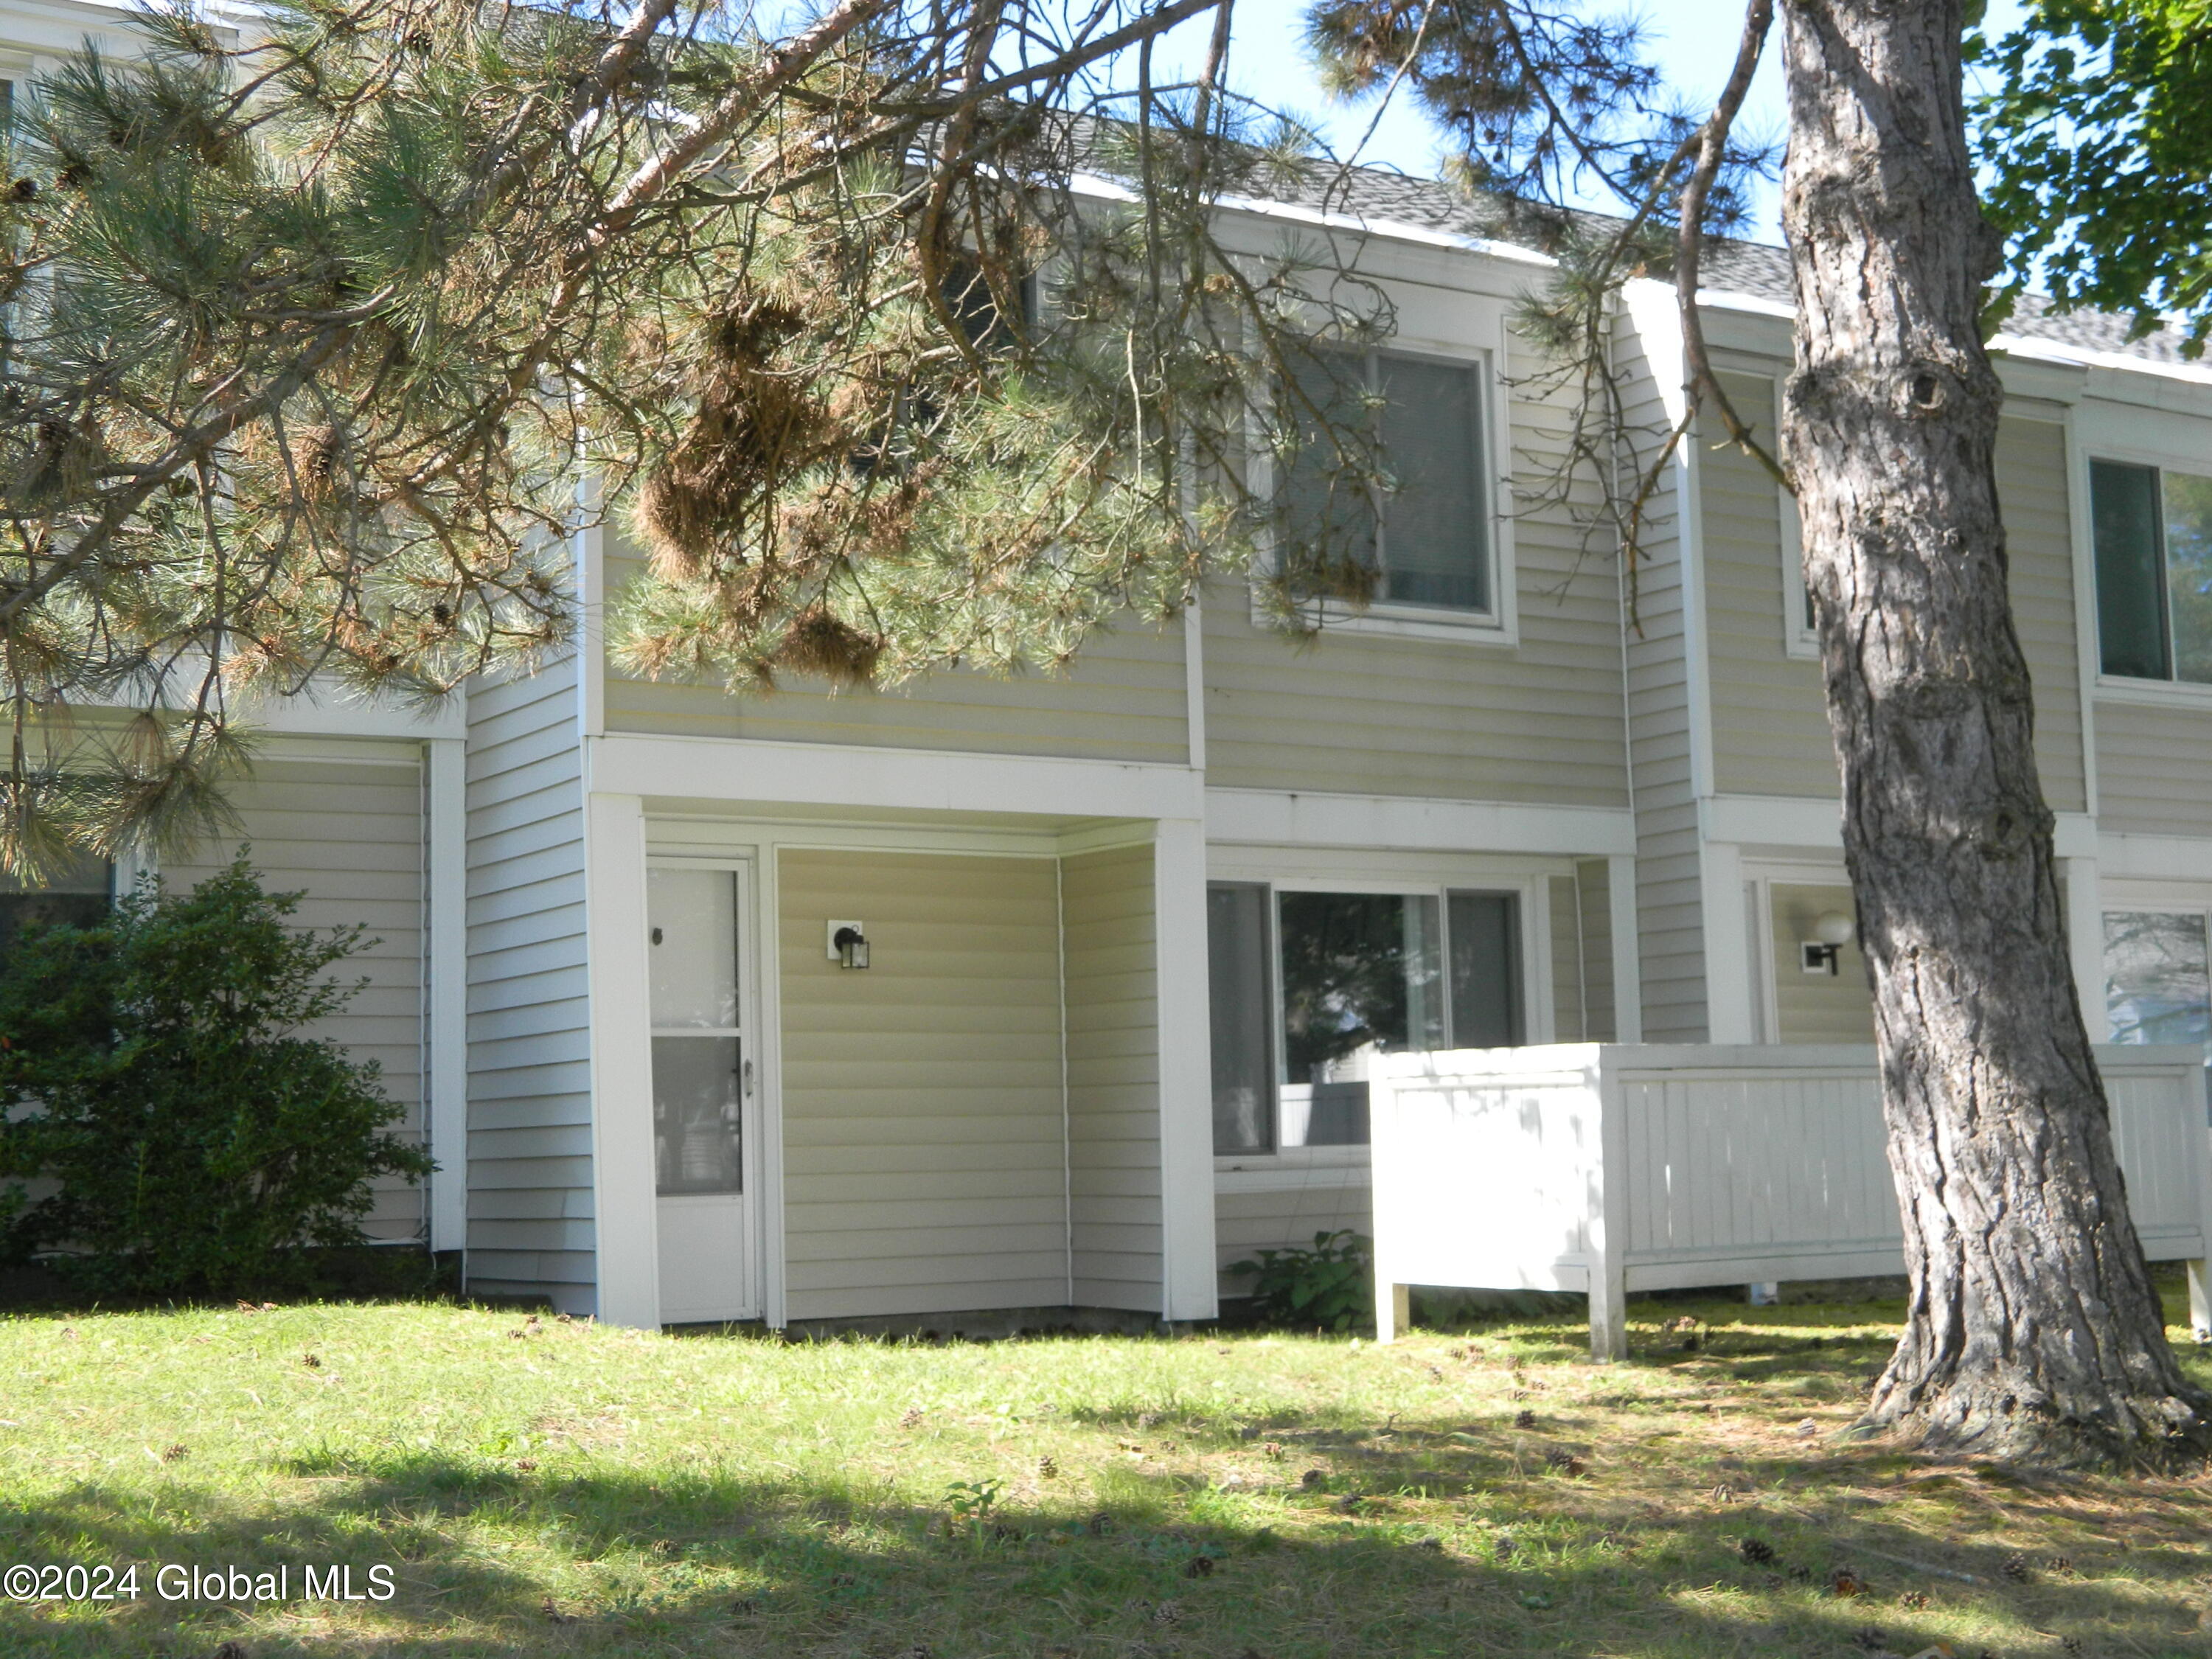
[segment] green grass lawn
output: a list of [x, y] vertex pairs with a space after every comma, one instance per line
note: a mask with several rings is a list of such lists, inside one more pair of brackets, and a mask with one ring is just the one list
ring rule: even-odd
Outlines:
[[[655, 1336], [461, 1307], [400, 1305], [11, 1318], [0, 1329], [0, 1563], [137, 1564], [137, 1601], [0, 1605], [0, 1654], [207, 1656], [230, 1639], [246, 1654], [896, 1656], [1355, 1659], [1516, 1654], [1676, 1656], [1919, 1654], [2169, 1656], [2212, 1653], [2212, 1480], [2027, 1480], [1838, 1439], [1888, 1344], [1894, 1307], [1752, 1309], [1644, 1307], [1630, 1364], [1592, 1366], [1578, 1325], [1524, 1322], [1390, 1346], [1273, 1336], [1048, 1340], [947, 1347], [860, 1341], [788, 1346], [748, 1336]], [[161, 1600], [152, 1575], [161, 1563], [270, 1572], [350, 1565], [356, 1592], [389, 1566], [389, 1601], [230, 1606]], [[1661, 1327], [1689, 1312], [1710, 1322], [1694, 1333]]]

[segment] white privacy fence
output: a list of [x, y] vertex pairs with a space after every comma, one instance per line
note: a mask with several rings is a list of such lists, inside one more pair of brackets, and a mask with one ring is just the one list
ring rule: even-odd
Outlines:
[[[1874, 1050], [1861, 1047], [1678, 1047], [1584, 1044], [1391, 1055], [1371, 1083], [1374, 1232], [1379, 1334], [1387, 1341], [1404, 1322], [1407, 1285], [1588, 1291], [1593, 1351], [1602, 1358], [1626, 1354], [1625, 1301], [1629, 1291], [1902, 1273], [1902, 1231], [1885, 1148]], [[2212, 1158], [2203, 1054], [2195, 1048], [2106, 1047], [2098, 1049], [2135, 1224], [2151, 1260], [2190, 1261], [2193, 1321], [2212, 1323]]]

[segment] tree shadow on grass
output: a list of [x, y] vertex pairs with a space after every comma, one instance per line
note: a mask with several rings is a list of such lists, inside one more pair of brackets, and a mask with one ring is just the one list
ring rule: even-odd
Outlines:
[[[1912, 1653], [1952, 1628], [1946, 1613], [1994, 1599], [2050, 1630], [2120, 1628], [2145, 1652], [2198, 1651], [2181, 1637], [2187, 1577], [2203, 1565], [2176, 1555], [2130, 1563], [2130, 1582], [2005, 1577], [2005, 1546], [1967, 1538], [1942, 1542], [1939, 1559], [1926, 1533], [1879, 1515], [1833, 1517], [1805, 1512], [1790, 1494], [1864, 1473], [1852, 1453], [1735, 1459], [1745, 1497], [1722, 1509], [1657, 1514], [1644, 1494], [1607, 1480], [1533, 1472], [1587, 1441], [1569, 1413], [1540, 1432], [1370, 1431], [1354, 1439], [1324, 1422], [1268, 1488], [1252, 1492], [1131, 1463], [1101, 1474], [1090, 1496], [1055, 1504], [1049, 1492], [965, 1517], [892, 1501], [878, 1482], [748, 1475], [720, 1470], [521, 1472], [422, 1449], [293, 1461], [280, 1472], [307, 1483], [302, 1497], [243, 1503], [234, 1492], [179, 1484], [152, 1503], [90, 1484], [7, 1516], [10, 1559], [196, 1563], [289, 1572], [295, 1588], [307, 1568], [349, 1564], [365, 1589], [368, 1568], [392, 1565], [398, 1593], [389, 1601], [277, 1607], [167, 1602], [151, 1594], [100, 1613], [57, 1617], [50, 1607], [0, 1607], [0, 1650], [21, 1656], [210, 1654], [225, 1638], [251, 1655], [1076, 1655], [1081, 1659], [1596, 1653], [1647, 1656], [1864, 1655], [1870, 1642]], [[2141, 1648], [2147, 1597], [2170, 1604], [2163, 1623], [2179, 1645]], [[2066, 1503], [2064, 1486], [2013, 1487], [2008, 1504]], [[1863, 1576], [1867, 1595], [1839, 1597], [1831, 1571], [1848, 1561]], [[1754, 1565], [1740, 1551], [1754, 1534], [1775, 1552]], [[1510, 1493], [1477, 1520], [1468, 1502]], [[1931, 1597], [1925, 1608], [1900, 1606], [1910, 1587]]]

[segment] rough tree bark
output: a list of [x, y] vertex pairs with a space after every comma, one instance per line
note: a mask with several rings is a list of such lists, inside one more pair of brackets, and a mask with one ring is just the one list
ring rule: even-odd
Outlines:
[[1785, 401], [1784, 437], [1802, 514], [1807, 577], [1815, 593], [1831, 719], [1844, 775], [1845, 844], [1873, 985], [1890, 1152], [1914, 1291], [1905, 1333], [1875, 1391], [1868, 1417], [1933, 1447], [2037, 1463], [2172, 1462], [2212, 1443], [2212, 1406], [2177, 1369], [2115, 1160], [2104, 1095], [2072, 983], [2049, 811], [2037, 777], [2028, 673], [2012, 620], [1993, 459], [2002, 392], [1977, 327], [1982, 283], [1996, 271], [2001, 244], [1979, 214], [1963, 131], [1960, 0], [1786, 0], [1785, 69], [1791, 121], [1783, 211], [1796, 274], [1796, 357]]

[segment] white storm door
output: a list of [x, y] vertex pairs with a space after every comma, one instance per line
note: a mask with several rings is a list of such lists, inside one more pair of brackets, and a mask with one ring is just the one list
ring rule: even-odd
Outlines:
[[755, 1181], [756, 1107], [752, 980], [745, 870], [653, 866], [648, 870], [647, 919], [660, 1321], [665, 1324], [755, 1318], [759, 1313], [757, 1249], [750, 1193]]

